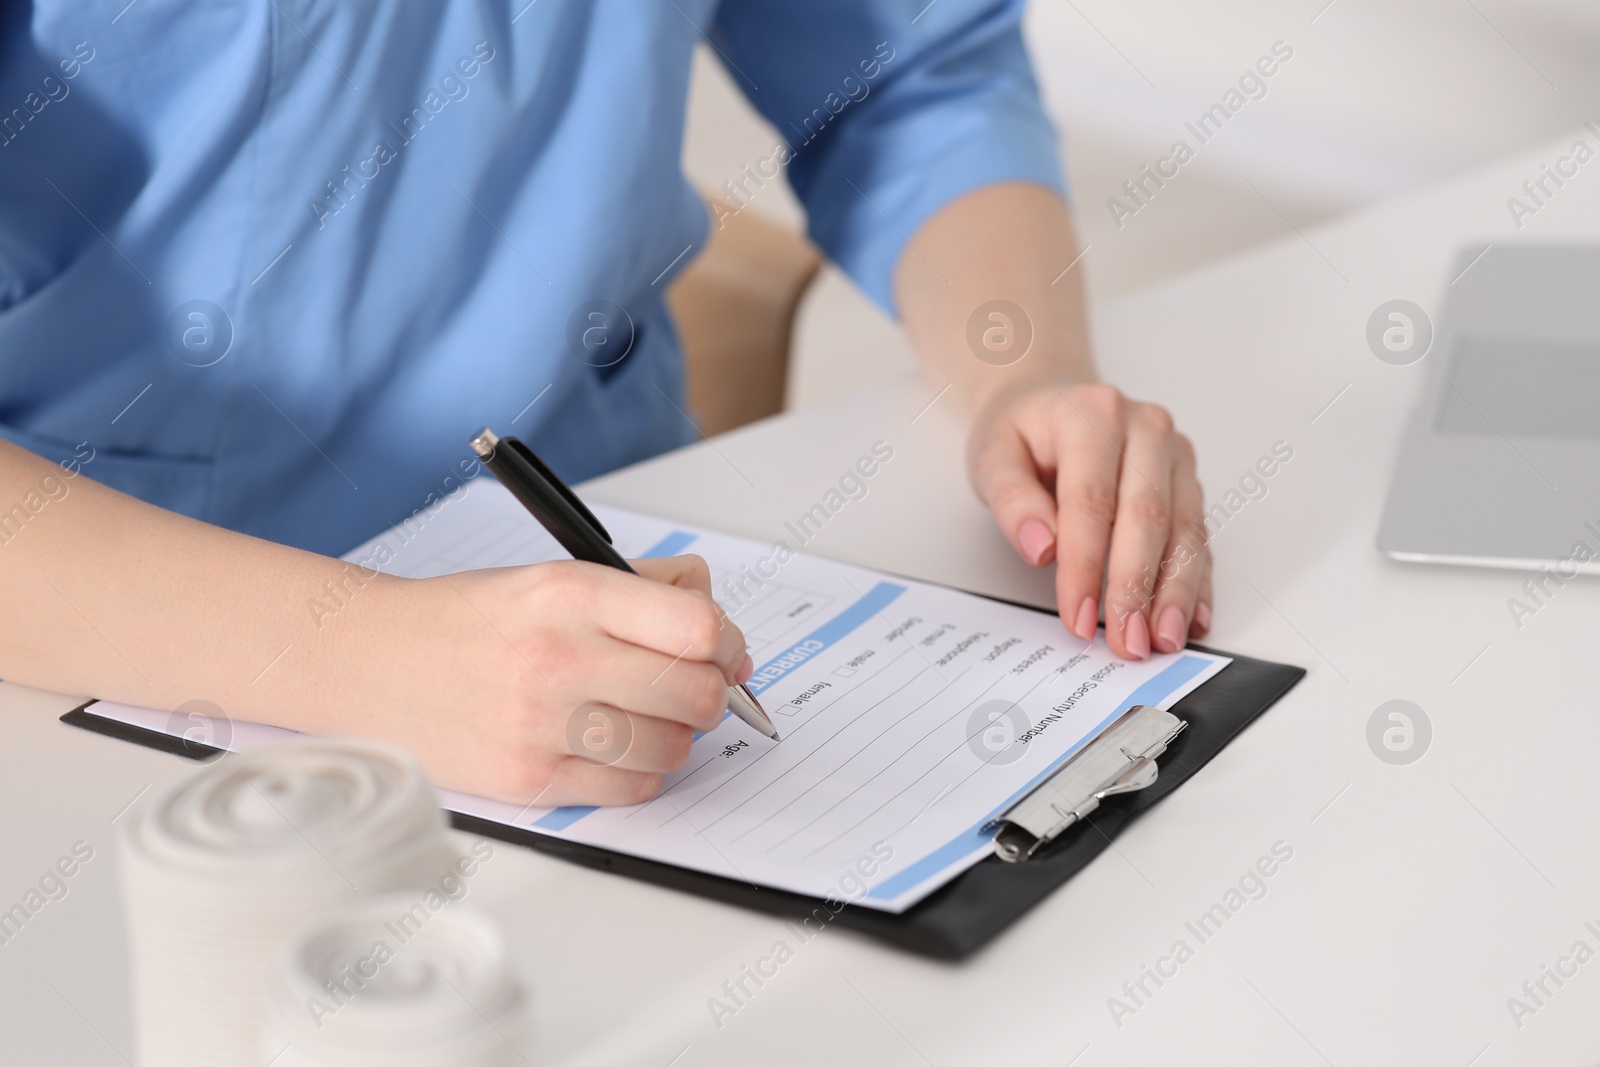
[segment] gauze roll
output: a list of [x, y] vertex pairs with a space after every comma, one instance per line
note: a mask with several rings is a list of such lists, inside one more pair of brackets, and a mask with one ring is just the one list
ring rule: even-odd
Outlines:
[[273, 964], [301, 929], [354, 900], [437, 881], [456, 859], [434, 793], [415, 762], [399, 748], [373, 741], [308, 739], [228, 757], [140, 805], [123, 826], [119, 843], [133, 952], [136, 1023], [142, 1067], [257, 1067], [265, 983]]
[[357, 905], [306, 931], [275, 968], [268, 994], [262, 1060], [278, 1067], [509, 1067], [527, 1062], [520, 1050], [526, 1001], [498, 927], [469, 905], [447, 902], [432, 911], [417, 893], [396, 893]]

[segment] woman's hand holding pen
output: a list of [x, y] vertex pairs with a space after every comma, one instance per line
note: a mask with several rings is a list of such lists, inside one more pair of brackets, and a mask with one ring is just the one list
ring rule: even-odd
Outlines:
[[[0, 633], [0, 667], [9, 681], [146, 707], [174, 709], [201, 698], [239, 722], [262, 722], [309, 734], [369, 736], [393, 741], [418, 756], [436, 784], [519, 804], [632, 804], [656, 794], [660, 775], [684, 765], [693, 734], [723, 720], [731, 684], [751, 675], [742, 633], [712, 600], [706, 563], [694, 556], [636, 561], [637, 574], [572, 560], [408, 580], [214, 526], [145, 504], [0, 440], [0, 498], [19, 500], [42, 485], [62, 489], [6, 547], [0, 592], [20, 623]], [[336, 608], [309, 609], [335, 588], [345, 591]], [[105, 655], [85, 652], [89, 640], [105, 646]]]
[[[694, 733], [715, 727], [728, 707], [728, 685], [747, 679], [752, 671], [742, 635], [710, 597], [709, 570], [697, 555], [634, 561], [638, 576], [575, 560], [470, 572], [388, 586], [394, 596], [424, 601], [386, 613], [387, 646], [409, 653], [386, 667], [393, 705], [360, 726], [361, 732], [388, 736], [419, 755], [435, 783], [532, 806], [639, 803], [657, 794], [661, 775], [684, 765]], [[448, 655], [416, 657], [416, 651], [442, 644]], [[422, 633], [394, 633], [418, 625]]]

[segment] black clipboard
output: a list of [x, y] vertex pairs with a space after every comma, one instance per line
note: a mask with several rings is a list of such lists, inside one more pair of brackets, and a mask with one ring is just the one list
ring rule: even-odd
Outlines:
[[[578, 843], [455, 812], [448, 813], [455, 828], [554, 855], [571, 862], [787, 918], [803, 940], [828, 927], [846, 928], [922, 956], [951, 960], [969, 956], [1088, 865], [1126, 827], [1195, 774], [1304, 676], [1303, 668], [1235, 655], [1227, 666], [1170, 709], [1187, 724], [1161, 757], [1159, 775], [1150, 787], [1106, 800], [1087, 824], [1075, 826], [1023, 863], [1007, 863], [994, 856], [986, 858], [899, 915], [777, 890]], [[224, 750], [92, 714], [89, 702], [61, 716], [61, 722], [198, 761], [214, 758]]]

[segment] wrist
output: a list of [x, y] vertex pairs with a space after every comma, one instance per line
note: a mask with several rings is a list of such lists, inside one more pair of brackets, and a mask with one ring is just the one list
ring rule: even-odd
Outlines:
[[321, 559], [312, 574], [296, 576], [283, 642], [272, 654], [279, 656], [246, 687], [242, 705], [262, 708], [261, 721], [308, 733], [368, 733], [378, 709], [392, 708], [405, 699], [412, 673], [421, 666], [417, 655], [440, 645], [422, 634], [416, 620], [431, 617], [426, 602], [433, 599], [441, 609], [446, 606], [433, 590], [422, 588], [426, 583], [369, 570], [352, 563]]
[[1099, 379], [1092, 366], [1074, 367], [1043, 364], [1004, 378], [982, 383], [971, 391], [968, 398], [971, 424], [974, 429], [994, 422], [1023, 398], [1041, 390], [1064, 390], [1083, 385], [1098, 383]]

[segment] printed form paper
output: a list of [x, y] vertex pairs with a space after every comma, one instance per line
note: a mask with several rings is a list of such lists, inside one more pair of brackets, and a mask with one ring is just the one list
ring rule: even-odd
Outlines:
[[[709, 563], [716, 597], [744, 633], [756, 668], [749, 685], [775, 722], [783, 740], [774, 743], [732, 715], [694, 742], [687, 765], [666, 777], [656, 799], [629, 808], [520, 808], [473, 795], [440, 791], [449, 809], [552, 836], [778, 889], [899, 913], [992, 852], [993, 822], [1133, 704], [1168, 707], [1222, 669], [1230, 660], [1195, 650], [1124, 662], [1099, 638], [1089, 644], [1073, 636], [1050, 614], [795, 552], [797, 536], [766, 545], [613, 508], [594, 507], [623, 555], [633, 558], [699, 553]], [[344, 557], [407, 578], [569, 558], [500, 484], [481, 478]], [[194, 724], [166, 713], [99, 702], [89, 711], [177, 735]], [[235, 722], [227, 726], [228, 746], [241, 750], [294, 735], [271, 726]]]

